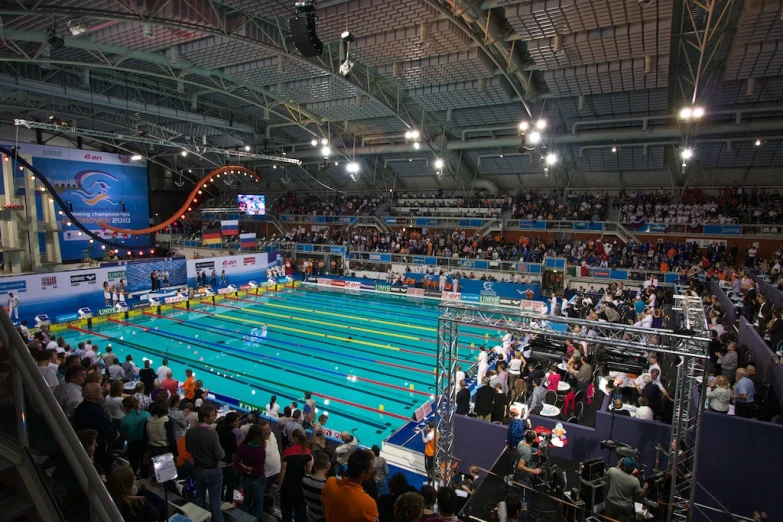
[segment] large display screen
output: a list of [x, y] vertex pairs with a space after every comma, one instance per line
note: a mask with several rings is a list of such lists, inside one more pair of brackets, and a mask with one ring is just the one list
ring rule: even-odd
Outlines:
[[239, 194], [237, 197], [239, 210], [246, 213], [246, 215], [265, 215], [265, 195], [249, 195]]

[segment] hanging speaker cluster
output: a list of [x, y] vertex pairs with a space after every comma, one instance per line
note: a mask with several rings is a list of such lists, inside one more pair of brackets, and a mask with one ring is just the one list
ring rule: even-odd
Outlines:
[[323, 49], [323, 45], [316, 33], [316, 25], [317, 17], [315, 13], [315, 1], [298, 1], [295, 5], [298, 15], [289, 19], [289, 26], [294, 44], [302, 56], [308, 58], [320, 56]]

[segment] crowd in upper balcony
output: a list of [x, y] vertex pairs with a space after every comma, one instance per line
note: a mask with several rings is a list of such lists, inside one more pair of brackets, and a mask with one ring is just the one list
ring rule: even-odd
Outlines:
[[756, 188], [746, 189], [740, 186], [725, 187], [719, 194], [711, 195], [697, 188], [690, 188], [685, 190], [677, 203], [671, 193], [662, 189], [654, 192], [622, 191], [612, 206], [620, 209], [620, 221], [626, 223], [657, 223], [690, 225], [694, 227], [705, 224], [730, 224], [734, 223], [757, 224], [776, 224], [782, 222], [780, 193], [776, 190], [771, 192]]
[[329, 216], [350, 215], [373, 215], [382, 199], [382, 195], [378, 193], [354, 194], [333, 193], [329, 195], [305, 194], [294, 192], [290, 192], [284, 196], [275, 199], [270, 208], [270, 213], [277, 215], [285, 214], [302, 215], [325, 215]]

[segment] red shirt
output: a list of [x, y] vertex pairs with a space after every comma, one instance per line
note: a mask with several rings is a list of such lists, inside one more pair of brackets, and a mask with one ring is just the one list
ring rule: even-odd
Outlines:
[[177, 394], [179, 385], [178, 381], [174, 379], [164, 379], [161, 384], [161, 388], [167, 390], [173, 395]]

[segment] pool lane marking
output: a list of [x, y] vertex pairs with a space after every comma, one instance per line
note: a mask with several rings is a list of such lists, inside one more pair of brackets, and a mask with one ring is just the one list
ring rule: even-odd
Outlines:
[[148, 328], [128, 322], [116, 319], [110, 317], [107, 321], [112, 322], [135, 328], [141, 329], [146, 332]]
[[[420, 390], [413, 390], [400, 386], [373, 380], [362, 377], [328, 369], [309, 365], [285, 359], [275, 358], [269, 355], [256, 353], [251, 351], [226, 345], [222, 345], [196, 338], [186, 336], [160, 329], [154, 330], [131, 323], [127, 325], [144, 329], [144, 332], [160, 335], [168, 338], [172, 340], [185, 340], [192, 344], [197, 345], [220, 352], [228, 351], [253, 356], [254, 358], [259, 356], [272, 361], [279, 361], [280, 364], [288, 365], [292, 368], [278, 367], [281, 371], [286, 371], [306, 377], [324, 382], [322, 379], [315, 375], [309, 375], [296, 371], [297, 367], [310, 370], [323, 374], [341, 377], [355, 377], [356, 381], [361, 381], [377, 385], [383, 387], [395, 389], [413, 394], [422, 395], [429, 397], [431, 393]], [[404, 404], [408, 404], [397, 400], [391, 399]], [[250, 361], [249, 356], [246, 360]]]
[[[298, 311], [311, 312], [320, 315], [348, 318], [354, 320], [388, 325], [393, 326], [402, 326], [411, 329], [415, 329], [429, 332], [436, 333], [438, 329], [431, 327], [419, 326], [396, 322], [374, 319], [331, 312], [326, 312], [313, 309], [277, 304], [269, 302], [258, 301], [250, 299], [227, 297], [227, 299], [249, 302], [259, 305], [263, 305], [272, 307]], [[419, 340], [419, 338], [409, 337], [404, 338]]]
[[[197, 361], [175, 354], [173, 356], [169, 354], [165, 354], [169, 358], [173, 360], [185, 361], [190, 365], [203, 368], [206, 372], [208, 367], [219, 368], [225, 372], [225, 376], [217, 376], [243, 384], [268, 393], [275, 393], [275, 390], [264, 388], [255, 384], [239, 378], [235, 371], [232, 372], [238, 377], [232, 377], [227, 374], [233, 370], [213, 365], [207, 364], [203, 362]], [[409, 417], [378, 409], [350, 401], [333, 397], [315, 392], [311, 392], [315, 396], [332, 401], [385, 415], [402, 420], [409, 421]], [[164, 352], [146, 347], [139, 343], [134, 343], [109, 336], [90, 330], [83, 329], [78, 327], [70, 326], [68, 328], [81, 332], [85, 334], [123, 343], [127, 345], [136, 347], [136, 349], [164, 357]], [[351, 418], [380, 429], [386, 428], [366, 419], [358, 419], [354, 416], [338, 412], [342, 417]], [[283, 385], [285, 387], [304, 394], [305, 389], [291, 386]], [[274, 384], [273, 382], [250, 375], [250, 377], [263, 383]]]
[[[246, 312], [284, 319], [294, 319], [302, 322], [325, 326], [359, 331], [369, 333], [378, 333], [378, 331], [359, 327], [314, 320], [292, 315], [286, 315], [245, 308], [244, 309]], [[383, 335], [409, 340], [420, 341], [421, 338], [407, 335], [384, 331]], [[246, 299], [229, 297], [227, 295], [226, 299], [251, 303], [255, 305], [259, 305], [263, 304], [256, 301]], [[389, 323], [401, 326], [407, 326], [399, 323]], [[342, 316], [344, 317], [351, 318], [350, 316]]]
[[[191, 308], [173, 307], [178, 310], [206, 315], [213, 319], [218, 320], [228, 321], [232, 323], [238, 322], [244, 324], [252, 324], [261, 325], [266, 324], [271, 330], [275, 330], [277, 326], [266, 323], [261, 323], [255, 322], [249, 319], [230, 317], [215, 313]], [[387, 365], [419, 372], [427, 374], [431, 374], [432, 372], [400, 365], [384, 361], [372, 360], [366, 359], [372, 362], [376, 362]], [[350, 357], [353, 355], [343, 353], [321, 350], [325, 353], [332, 353], [341, 357]], [[286, 342], [274, 338], [274, 342], [284, 343]], [[304, 336], [293, 336], [300, 338], [310, 341]], [[202, 325], [211, 328], [220, 328], [208, 325]], [[215, 306], [207, 301], [203, 303]], [[404, 360], [390, 355], [389, 357]], [[338, 347], [341, 345], [328, 343]], [[335, 339], [335, 337], [329, 337], [330, 340]], [[463, 361], [472, 364], [472, 361]], [[361, 353], [373, 353], [364, 351]], [[419, 354], [427, 356], [430, 354]], [[427, 363], [416, 363], [426, 365]], [[356, 349], [362, 351], [359, 347]], [[287, 343], [292, 345], [295, 343]], [[231, 330], [225, 330], [231, 332]], [[304, 333], [309, 334], [309, 332]]]
[[[431, 375], [433, 372], [425, 370], [354, 355], [350, 354], [341, 353], [305, 345], [269, 338], [267, 342], [298, 347], [320, 352], [325, 354], [348, 358], [363, 362], [373, 363]], [[185, 324], [197, 329], [204, 331], [216, 330], [227, 334], [234, 339], [241, 340], [241, 333], [233, 330], [186, 320], [148, 312], [143, 312], [144, 315]], [[197, 312], [208, 315], [211, 317], [214, 315], [206, 312], [194, 310], [188, 310], [184, 308], [177, 308], [180, 310], [192, 312]], [[426, 383], [419, 381], [414, 381], [419, 384], [426, 385]]]
[[[289, 331], [306, 335], [320, 337], [337, 340], [395, 351], [414, 354], [419, 356], [428, 357], [437, 357], [437, 353], [430, 353], [379, 344], [337, 336], [288, 327], [273, 323], [266, 323], [243, 318], [232, 317], [224, 314], [212, 313], [191, 309], [187, 309], [180, 307], [175, 307], [176, 309], [194, 311], [230, 321], [235, 322], [264, 326], [280, 330]], [[244, 308], [207, 301], [202, 301], [202, 304], [213, 306], [226, 308], [240, 312], [245, 312]], [[458, 360], [457, 362], [468, 364], [474, 364], [474, 361], [466, 360]]]
[[[302, 293], [295, 291], [288, 291], [279, 293], [272, 295], [261, 294], [255, 295], [250, 294], [251, 297], [256, 297], [261, 298], [265, 297], [274, 298], [275, 301], [292, 301], [297, 302], [301, 299], [306, 299], [312, 302], [317, 301], [326, 305], [333, 305], [337, 300], [342, 304], [347, 304], [359, 306], [367, 306], [367, 310], [394, 316], [410, 316], [425, 320], [437, 319], [439, 315], [437, 310], [432, 310], [433, 314], [429, 315], [422, 315], [411, 312], [392, 311], [401, 309], [395, 307], [391, 310], [382, 306], [379, 308], [374, 308], [370, 305], [380, 304], [384, 303], [363, 300], [349, 299], [336, 299], [334, 294], [324, 294], [309, 292]], [[418, 311], [423, 311], [419, 307]]]

